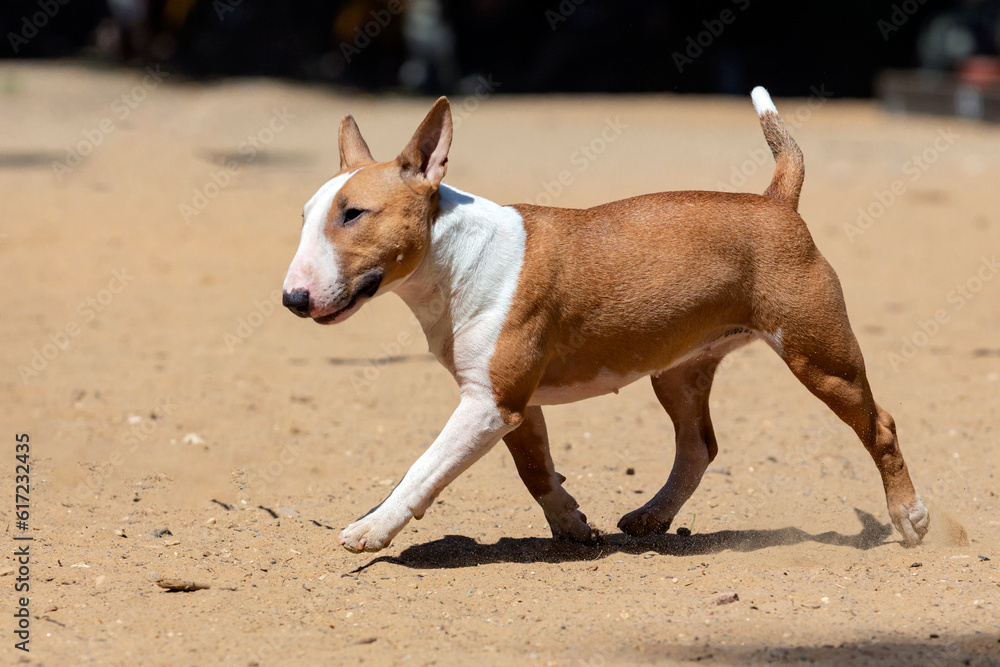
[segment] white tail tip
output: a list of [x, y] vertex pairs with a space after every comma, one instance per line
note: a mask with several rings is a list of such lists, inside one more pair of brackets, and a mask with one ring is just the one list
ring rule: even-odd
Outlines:
[[760, 117], [766, 112], [771, 112], [777, 114], [777, 110], [767, 90], [760, 86], [756, 86], [751, 92], [751, 96], [754, 107]]

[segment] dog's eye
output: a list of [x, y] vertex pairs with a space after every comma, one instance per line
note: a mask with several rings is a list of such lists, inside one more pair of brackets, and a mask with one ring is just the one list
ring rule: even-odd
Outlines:
[[345, 224], [348, 224], [353, 222], [362, 215], [362, 214], [366, 212], [362, 209], [353, 208], [349, 208], [345, 210], [343, 219]]

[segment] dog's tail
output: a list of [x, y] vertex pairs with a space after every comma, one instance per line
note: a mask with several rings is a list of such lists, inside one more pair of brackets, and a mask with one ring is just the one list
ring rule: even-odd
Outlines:
[[763, 195], [796, 209], [804, 179], [804, 161], [802, 152], [785, 127], [769, 94], [763, 87], [757, 86], [751, 92], [752, 101], [759, 116], [764, 135], [776, 162], [776, 168], [771, 183]]

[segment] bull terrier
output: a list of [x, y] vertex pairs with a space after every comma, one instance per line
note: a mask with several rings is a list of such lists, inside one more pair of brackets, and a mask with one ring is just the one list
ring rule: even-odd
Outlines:
[[304, 206], [301, 239], [283, 284], [283, 304], [297, 315], [325, 325], [344, 322], [375, 296], [395, 291], [418, 318], [434, 357], [452, 374], [460, 389], [460, 402], [441, 432], [384, 501], [342, 531], [338, 541], [351, 552], [383, 550], [413, 517], [420, 520], [439, 492], [503, 438], [529, 492], [541, 506], [554, 537], [586, 542], [596, 536], [552, 462], [542, 407], [607, 394], [646, 376], [675, 427], [676, 454], [667, 483], [644, 505], [622, 517], [617, 526], [632, 537], [665, 532], [719, 451], [709, 413], [709, 395], [715, 371], [726, 354], [759, 339], [772, 348], [805, 386], [855, 431], [880, 471], [891, 519], [908, 546], [919, 543], [929, 527], [929, 514], [914, 489], [897, 440], [894, 420], [873, 398], [860, 348], [851, 328], [837, 274], [820, 253], [797, 209], [804, 173], [802, 152], [785, 128], [767, 91], [757, 86], [750, 95], [777, 167], [764, 194], [680, 191], [642, 195], [582, 210], [519, 204], [504, 206], [443, 184], [453, 132], [449, 101], [439, 98], [396, 159], [376, 163], [352, 116], [344, 116], [339, 129], [340, 170]]

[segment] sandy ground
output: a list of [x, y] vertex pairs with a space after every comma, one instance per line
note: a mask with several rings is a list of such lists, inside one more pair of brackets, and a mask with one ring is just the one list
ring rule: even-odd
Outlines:
[[[730, 357], [717, 380], [712, 402], [721, 455], [675, 523], [694, 533], [627, 541], [614, 524], [662, 485], [672, 460], [672, 428], [645, 381], [612, 396], [546, 410], [557, 467], [606, 543], [588, 548], [554, 542], [504, 448], [498, 447], [447, 490], [423, 520], [407, 527], [383, 554], [350, 555], [335, 542], [340, 529], [382, 499], [443, 425], [458, 399], [452, 379], [428, 357], [417, 323], [394, 295], [375, 301], [346, 323], [330, 329], [297, 319], [272, 302], [297, 244], [301, 205], [337, 167], [336, 130], [342, 113], [354, 112], [377, 158], [388, 159], [402, 148], [430, 101], [337, 95], [324, 89], [253, 80], [203, 86], [69, 66], [0, 67], [0, 243], [3, 463], [2, 664], [426, 664], [543, 665], [816, 663], [820, 664], [1000, 665], [1000, 466], [997, 407], [1000, 373], [997, 178], [1000, 168], [1000, 129], [951, 119], [888, 117], [870, 103], [778, 99], [809, 166], [800, 210], [840, 276], [878, 400], [893, 413], [915, 483], [933, 514], [926, 544], [907, 550], [891, 530], [877, 471], [856, 438], [795, 380], [775, 355], [759, 344]], [[658, 97], [455, 99], [458, 124], [447, 182], [501, 202], [539, 201], [564, 170], [570, 175], [554, 203], [576, 207], [665, 188], [764, 190], [773, 168], [749, 100]], [[14, 436], [30, 433], [30, 655], [14, 649]], [[158, 576], [204, 581], [209, 590], [170, 593], [152, 583]], [[717, 606], [718, 596], [732, 591], [740, 600]]]

